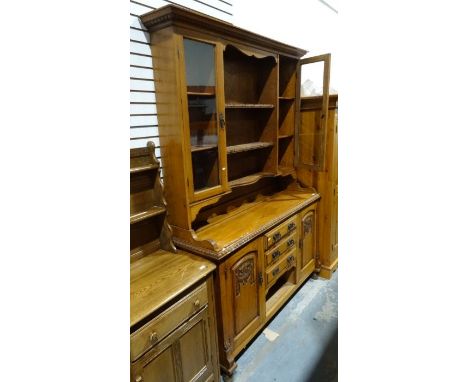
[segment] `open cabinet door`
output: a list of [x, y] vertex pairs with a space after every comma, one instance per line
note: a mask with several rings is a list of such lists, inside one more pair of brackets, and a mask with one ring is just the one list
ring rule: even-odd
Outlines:
[[[329, 86], [331, 54], [325, 54], [300, 60], [298, 64], [296, 98], [298, 104], [296, 108], [296, 132], [295, 163], [296, 167], [306, 167], [316, 171], [323, 171], [325, 163], [325, 158], [327, 126], [329, 95]], [[316, 98], [321, 96], [322, 100], [321, 112], [317, 114], [314, 118], [308, 118], [304, 119], [301, 115], [301, 99], [308, 98]], [[317, 78], [317, 71], [323, 71], [322, 88], [322, 94], [316, 92], [313, 88], [311, 78]]]

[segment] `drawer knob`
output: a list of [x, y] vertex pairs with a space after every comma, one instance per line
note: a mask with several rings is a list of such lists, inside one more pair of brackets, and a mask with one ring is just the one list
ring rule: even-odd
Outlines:
[[276, 242], [280, 240], [281, 238], [281, 233], [278, 232], [274, 234], [273, 237], [273, 241]]
[[200, 302], [198, 298], [194, 303], [194, 307], [197, 308], [201, 307], [200, 306]]
[[293, 222], [292, 222], [288, 224], [288, 230], [290, 231], [296, 228], [296, 224]]
[[279, 250], [277, 250], [273, 252], [272, 255], [272, 259], [275, 260], [277, 260], [275, 259], [281, 255], [279, 254], [281, 254]]
[[150, 335], [150, 342], [153, 344], [157, 342], [158, 340], [158, 336], [156, 332], [152, 332]]
[[290, 239], [289, 241], [288, 239], [287, 246], [289, 247], [293, 246], [295, 242], [294, 239]]
[[291, 266], [294, 261], [294, 259], [295, 259], [293, 255], [291, 255], [287, 258], [288, 266]]
[[272, 271], [272, 276], [276, 276], [279, 272], [280, 270], [278, 266], [277, 268]]

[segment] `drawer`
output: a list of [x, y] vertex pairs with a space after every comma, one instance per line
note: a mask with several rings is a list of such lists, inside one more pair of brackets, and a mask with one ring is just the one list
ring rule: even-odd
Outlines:
[[282, 256], [278, 263], [274, 265], [267, 270], [266, 275], [267, 280], [266, 285], [268, 287], [290, 268], [296, 265], [296, 250], [294, 249]]
[[135, 360], [156, 344], [167, 336], [171, 332], [195, 313], [206, 305], [208, 301], [207, 285], [205, 283], [186, 296], [183, 297], [173, 305], [152, 320], [130, 336], [130, 353], [131, 361]]
[[296, 217], [296, 216], [288, 220], [271, 231], [264, 235], [264, 249], [266, 250], [270, 248], [274, 245], [278, 243], [283, 238], [288, 235], [292, 232], [297, 228]]
[[265, 253], [266, 265], [268, 266], [273, 263], [277, 262], [280, 258], [282, 254], [294, 248], [296, 248], [298, 240], [297, 239], [297, 233], [295, 232], [294, 234], [287, 236], [280, 242], [274, 247]]

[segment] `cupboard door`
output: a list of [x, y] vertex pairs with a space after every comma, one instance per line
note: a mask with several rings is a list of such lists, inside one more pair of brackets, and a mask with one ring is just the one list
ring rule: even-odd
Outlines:
[[178, 381], [177, 372], [178, 374], [177, 355], [177, 350], [174, 342], [169, 341], [165, 341], [165, 344], [161, 344], [156, 350], [150, 351], [148, 355], [144, 356], [138, 361], [131, 365], [132, 382], [173, 382]]
[[263, 266], [263, 253], [261, 253], [259, 248], [261, 244], [261, 240], [256, 240], [239, 251], [226, 261], [223, 265], [225, 282], [224, 285], [225, 303], [223, 307], [223, 315], [228, 328], [227, 338], [225, 338], [225, 349], [235, 349], [243, 343], [263, 322], [265, 315], [265, 300]]
[[178, 345], [180, 357], [182, 380], [183, 382], [194, 381], [206, 381], [209, 376], [213, 374], [211, 355], [209, 330], [207, 314], [206, 308], [190, 325], [184, 334], [179, 338]]
[[[296, 93], [297, 106], [296, 115], [296, 154], [295, 161], [297, 167], [304, 167], [319, 171], [323, 171], [325, 163], [325, 154], [326, 148], [329, 93], [330, 63], [331, 57], [330, 53], [322, 55], [299, 60], [297, 77], [298, 77]], [[300, 112], [300, 106], [301, 98], [308, 98], [319, 95], [323, 96], [321, 111], [317, 115], [318, 121], [306, 119], [304, 119]], [[323, 72], [322, 84], [321, 88], [314, 83], [313, 79], [317, 82], [317, 74]]]
[[212, 353], [208, 317], [208, 310], [205, 306], [205, 308], [182, 325], [164, 340], [137, 361], [133, 363], [131, 368], [132, 378], [132, 382], [172, 382], [205, 381], [214, 379], [213, 372], [213, 366]]
[[223, 107], [223, 79], [219, 73], [222, 62], [222, 53], [216, 44], [184, 37], [182, 41], [183, 69], [181, 74], [182, 82], [182, 98], [186, 105], [188, 119], [183, 122], [188, 125], [187, 132], [187, 146], [189, 150], [187, 158], [190, 163], [189, 180], [191, 201], [200, 200], [224, 192], [227, 188], [226, 154], [225, 143], [225, 119]]
[[300, 282], [310, 275], [313, 271], [315, 267], [316, 249], [316, 215], [315, 206], [312, 208], [307, 210], [301, 214], [301, 223], [300, 254], [298, 264], [297, 264], [299, 272], [298, 271], [299, 282]]

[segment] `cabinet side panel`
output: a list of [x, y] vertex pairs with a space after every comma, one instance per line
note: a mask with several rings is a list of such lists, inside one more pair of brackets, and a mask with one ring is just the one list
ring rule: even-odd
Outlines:
[[153, 64], [155, 68], [156, 96], [162, 158], [163, 158], [165, 195], [167, 203], [169, 223], [185, 229], [190, 229], [188, 203], [187, 187], [185, 183], [187, 178], [184, 160], [184, 144], [182, 131], [183, 127], [182, 110], [180, 98], [180, 80], [178, 71], [174, 69], [181, 65], [178, 61], [177, 38], [169, 27], [157, 32], [153, 32], [151, 36], [151, 46], [153, 57]]

